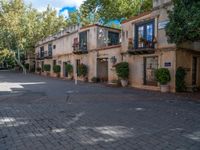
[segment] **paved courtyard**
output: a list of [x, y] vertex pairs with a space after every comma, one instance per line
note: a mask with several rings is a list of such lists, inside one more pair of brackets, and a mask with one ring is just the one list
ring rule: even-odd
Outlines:
[[181, 96], [173, 94], [162, 94], [158, 92], [154, 92], [139, 90], [131, 88], [113, 88], [98, 84], [82, 83], [75, 85], [73, 81], [66, 81], [59, 79], [55, 79], [33, 75], [23, 75], [19, 73], [1, 71], [0, 74], [0, 150], [72, 150], [102, 150], [100, 149], [117, 150], [200, 150], [200, 103], [187, 96]]

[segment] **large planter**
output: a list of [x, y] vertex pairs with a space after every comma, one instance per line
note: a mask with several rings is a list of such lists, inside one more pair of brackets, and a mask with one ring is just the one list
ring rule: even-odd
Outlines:
[[123, 79], [122, 78], [121, 83], [122, 87], [127, 87], [128, 83], [128, 81]]
[[170, 92], [170, 86], [168, 85], [160, 85], [161, 91], [162, 93], [166, 93]]

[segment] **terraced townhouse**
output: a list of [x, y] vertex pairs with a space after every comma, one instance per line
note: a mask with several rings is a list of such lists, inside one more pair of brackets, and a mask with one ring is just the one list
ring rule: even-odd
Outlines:
[[171, 74], [170, 91], [174, 93], [176, 88], [175, 79], [176, 71], [178, 67], [183, 67], [187, 71], [186, 82], [188, 88], [200, 87], [200, 42], [187, 43], [183, 43], [181, 47], [178, 48], [175, 44], [168, 43], [165, 28], [169, 20], [167, 12], [173, 8], [171, 0], [153, 0], [153, 10], [133, 17], [123, 22], [122, 23], [122, 30], [115, 29], [98, 25], [93, 25], [81, 28], [77, 26], [70, 27], [62, 31], [39, 42], [36, 47], [36, 51], [37, 57], [36, 62], [36, 66], [42, 66], [47, 63], [52, 65], [59, 64], [61, 67], [61, 77], [67, 77], [67, 73], [64, 66], [68, 63], [72, 64], [74, 68], [74, 75], [77, 71], [77, 67], [81, 62], [87, 65], [89, 69], [88, 78], [90, 82], [93, 77], [97, 77], [103, 79], [102, 81], [106, 81], [111, 82], [117, 78], [114, 65], [120, 62], [125, 61], [129, 63], [130, 72], [129, 79], [129, 84], [133, 87], [152, 90], [160, 90], [159, 86], [155, 78], [155, 70], [159, 68], [168, 68]]
[[[98, 25], [93, 25], [87, 26], [81, 28], [77, 25], [69, 27], [55, 35], [47, 37], [41, 41], [36, 45], [36, 68], [41, 67], [44, 71], [44, 64], [49, 64], [52, 66], [56, 65], [56, 64], [61, 66], [61, 78], [68, 78], [68, 74], [65, 68], [66, 64], [71, 64], [73, 67], [73, 76], [78, 72], [78, 67], [81, 63], [87, 65], [88, 69], [88, 78], [89, 82], [94, 76], [98, 78], [105, 82], [106, 81], [110, 82], [117, 78], [114, 69], [113, 65], [116, 63], [121, 61], [120, 50], [121, 50], [120, 39], [120, 34], [121, 30], [103, 26]], [[54, 76], [53, 70], [51, 68], [51, 76]]]

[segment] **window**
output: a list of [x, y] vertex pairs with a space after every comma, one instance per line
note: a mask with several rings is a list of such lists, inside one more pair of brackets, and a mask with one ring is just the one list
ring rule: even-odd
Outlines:
[[136, 25], [135, 38], [135, 48], [153, 48], [154, 46], [153, 42], [154, 36], [154, 21], [151, 20], [151, 21], [144, 23]]
[[56, 60], [53, 60], [53, 65], [54, 67], [57, 63]]
[[52, 56], [52, 44], [48, 44], [48, 55], [51, 56]]
[[109, 43], [107, 44], [110, 46], [114, 45], [118, 45], [119, 43], [119, 33], [109, 31], [108, 34]]
[[79, 33], [79, 40], [80, 44], [79, 42], [80, 46], [80, 50], [87, 51], [87, 31]]
[[79, 74], [79, 72], [80, 60], [78, 58], [76, 61], [76, 73]]
[[43, 58], [44, 56], [44, 46], [40, 47], [40, 57]]
[[53, 49], [56, 49], [56, 45], [53, 45]]

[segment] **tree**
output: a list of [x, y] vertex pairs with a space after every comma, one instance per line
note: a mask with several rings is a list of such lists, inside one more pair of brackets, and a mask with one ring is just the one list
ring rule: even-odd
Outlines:
[[199, 20], [200, 12], [200, 1], [198, 0], [173, 0], [173, 4], [174, 6], [173, 10], [169, 12], [169, 19], [170, 21], [168, 25], [167, 24], [166, 32], [169, 37], [169, 41], [173, 43], [180, 44], [187, 41], [192, 41], [192, 42], [196, 41], [200, 39], [200, 18]]
[[126, 19], [139, 13], [152, 9], [152, 0], [86, 0], [81, 6], [80, 10], [84, 17], [89, 16], [92, 14], [95, 14], [104, 21], [105, 24], [111, 20], [119, 20]]
[[15, 53], [15, 60], [25, 71], [25, 68], [21, 62], [20, 57], [27, 51], [34, 51], [34, 49], [36, 42], [49, 35], [53, 34], [57, 32], [62, 28], [66, 26], [66, 22], [63, 16], [57, 16], [57, 12], [48, 6], [46, 10], [45, 11], [41, 13], [34, 9], [30, 6], [25, 5], [22, 0], [14, 0], [10, 1], [4, 0], [0, 0], [0, 50], [5, 49], [7, 49]]

